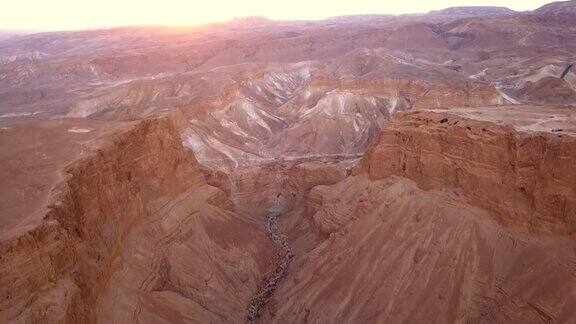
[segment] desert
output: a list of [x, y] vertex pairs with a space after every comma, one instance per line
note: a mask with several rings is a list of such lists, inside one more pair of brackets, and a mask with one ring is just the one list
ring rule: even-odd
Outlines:
[[461, 6], [419, 14], [389, 15], [352, 15], [319, 20], [278, 20], [254, 17], [196, 27], [146, 26], [32, 33], [0, 32], [0, 323], [571, 323], [576, 322], [576, 66], [576, 0], [550, 3], [529, 12], [499, 7]]

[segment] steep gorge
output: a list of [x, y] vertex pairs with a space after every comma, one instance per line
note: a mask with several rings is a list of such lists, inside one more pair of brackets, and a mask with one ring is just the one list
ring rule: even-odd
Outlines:
[[571, 110], [524, 107], [527, 119], [509, 120], [517, 107], [416, 111], [399, 113], [378, 136], [362, 159], [337, 157], [281, 159], [268, 163], [240, 168], [229, 174], [199, 166], [192, 153], [182, 146], [181, 127], [171, 116], [136, 123], [66, 169], [68, 175], [52, 196], [50, 211], [35, 229], [2, 243], [0, 317], [3, 321], [94, 322], [221, 322], [346, 321], [420, 321], [447, 322], [473, 320], [566, 321], [576, 300], [571, 292], [576, 283], [574, 229], [575, 178], [571, 166], [576, 161], [573, 123]]
[[[296, 322], [569, 322], [573, 318], [576, 253], [572, 223], [575, 216], [573, 206], [576, 190], [572, 166], [576, 160], [574, 129], [565, 129], [558, 133], [540, 131], [557, 124], [574, 125], [574, 116], [570, 109], [532, 107], [515, 107], [444, 111], [418, 111], [399, 114], [380, 134], [350, 176], [335, 185], [314, 187], [309, 195], [307, 219], [321, 240], [308, 254], [296, 256], [289, 274], [277, 291], [266, 321], [279, 323], [288, 318]], [[518, 116], [517, 109], [524, 109], [525, 113]]]
[[0, 323], [407, 323], [551, 323], [573, 323], [576, 313], [576, 70], [568, 68], [576, 61], [576, 0], [569, 0], [526, 12], [490, 7], [462, 7], [415, 15], [362, 15], [330, 18], [320, 21], [277, 21], [253, 18], [200, 27], [134, 27], [46, 33], [0, 37]]
[[[305, 236], [311, 233], [298, 219], [307, 191], [316, 185], [336, 183], [346, 176], [351, 162], [303, 160], [279, 162], [242, 169], [230, 175], [201, 167], [191, 153], [182, 146], [177, 119], [170, 115], [135, 123], [104, 141], [67, 167], [65, 179], [48, 195], [47, 212], [30, 231], [24, 231], [2, 241], [0, 263], [1, 291], [0, 320], [5, 321], [28, 322], [106, 322], [209, 321], [242, 322], [252, 299], [278, 266], [283, 271], [275, 285], [285, 274], [292, 251], [285, 236], [280, 237], [277, 223], [290, 218], [292, 232], [300, 232], [302, 241], [315, 239]], [[300, 252], [302, 244], [295, 243], [294, 250]], [[271, 244], [270, 237], [279, 245]]]
[[130, 130], [115, 136], [111, 142], [67, 168], [67, 179], [55, 190], [49, 211], [36, 228], [1, 243], [0, 273], [1, 289], [0, 319], [4, 322], [85, 322], [181, 320], [194, 321], [218, 320], [233, 321], [236, 314], [243, 312], [262, 275], [269, 268], [268, 259], [275, 252], [262, 229], [233, 212], [231, 203], [224, 192], [206, 184], [203, 173], [192, 155], [183, 149], [179, 135], [168, 117], [140, 122]]

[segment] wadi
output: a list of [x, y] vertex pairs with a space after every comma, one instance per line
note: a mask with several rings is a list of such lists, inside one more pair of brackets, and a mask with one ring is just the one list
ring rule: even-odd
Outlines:
[[576, 0], [551, 3], [532, 11], [515, 11], [501, 7], [454, 7], [422, 14], [345, 16], [313, 21], [305, 20], [283, 21], [254, 17], [187, 28], [150, 26], [35, 33], [0, 32], [0, 323], [573, 323], [576, 319], [576, 29]]

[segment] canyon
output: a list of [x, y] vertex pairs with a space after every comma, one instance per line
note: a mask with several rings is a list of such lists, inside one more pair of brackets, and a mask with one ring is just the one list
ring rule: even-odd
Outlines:
[[571, 66], [576, 60], [576, 1], [552, 3], [528, 13], [498, 7], [458, 7], [416, 15], [375, 15], [336, 17], [320, 21], [274, 21], [257, 17], [198, 27], [129, 27], [113, 29], [6, 35], [0, 40], [0, 323], [229, 323], [546, 322], [571, 323], [576, 315], [576, 73]]

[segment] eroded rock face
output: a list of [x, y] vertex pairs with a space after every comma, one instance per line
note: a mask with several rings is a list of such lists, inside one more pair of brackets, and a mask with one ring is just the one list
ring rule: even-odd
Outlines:
[[569, 321], [573, 315], [573, 308], [576, 303], [573, 293], [576, 281], [571, 264], [574, 257], [574, 241], [568, 236], [535, 235], [503, 227], [493, 220], [495, 215], [484, 209], [475, 206], [460, 191], [442, 188], [423, 191], [413, 180], [394, 176], [379, 180], [370, 180], [367, 173], [350, 177], [334, 186], [322, 186], [314, 191], [322, 196], [323, 203], [311, 220], [327, 238], [310, 252], [294, 262], [290, 273], [276, 293], [272, 316], [264, 320], [280, 323], [288, 319], [297, 322], [412, 322], [507, 321], [534, 322], [555, 320], [561, 322]]
[[404, 176], [414, 180], [424, 189], [450, 187], [461, 188], [464, 194], [482, 206], [494, 212], [502, 222], [512, 225], [521, 226], [535, 232], [560, 233], [564, 234], [573, 233], [576, 225], [574, 216], [576, 212], [576, 173], [572, 166], [576, 158], [576, 141], [573, 136], [550, 132], [519, 132], [509, 125], [501, 125], [480, 120], [463, 118], [454, 113], [416, 112], [401, 115], [382, 133], [368, 152], [363, 162], [372, 179], [382, 179], [392, 175]]
[[[424, 111], [398, 114], [370, 148], [359, 167], [346, 179], [334, 185], [314, 187], [307, 198], [308, 225], [320, 236], [319, 242], [310, 252], [296, 256], [290, 271], [269, 305], [264, 321], [283, 322], [287, 318], [297, 322], [432, 322], [503, 321], [526, 322], [551, 321], [567, 322], [571, 320], [576, 300], [573, 293], [576, 281], [572, 265], [576, 255], [571, 226], [572, 201], [576, 183], [568, 166], [574, 164], [574, 131], [567, 130], [560, 133], [545, 129], [558, 122], [574, 123], [572, 112], [558, 108], [524, 107], [526, 113], [521, 115], [507, 109], [466, 109], [451, 111]], [[555, 117], [553, 124], [547, 124], [552, 113]], [[561, 179], [556, 170], [563, 170]]]
[[[211, 100], [195, 100], [181, 108], [183, 113], [190, 121], [184, 132], [184, 145], [195, 151], [200, 162], [212, 169], [217, 169], [230, 173], [235, 169], [270, 162], [277, 158], [332, 157], [348, 157], [360, 155], [397, 111], [434, 107], [439, 108], [499, 105], [507, 102], [494, 85], [465, 77], [442, 66], [384, 49], [375, 50], [359, 49], [324, 64], [315, 61], [292, 64], [244, 64], [240, 67], [225, 67], [212, 72], [206, 79], [220, 78], [226, 90], [217, 95]], [[199, 98], [208, 95], [198, 93]], [[451, 77], [444, 77], [447, 72]]]
[[[265, 19], [249, 19], [199, 28], [140, 27], [28, 35], [0, 41], [0, 322], [100, 323], [242, 322], [246, 319], [265, 322], [570, 322], [576, 313], [574, 270], [576, 115], [570, 105], [576, 104], [576, 73], [568, 68], [576, 59], [575, 1], [552, 4], [533, 12], [514, 12], [500, 8], [460, 7], [422, 15], [338, 17], [319, 21], [278, 22]], [[524, 104], [565, 106], [528, 107]]]
[[282, 211], [285, 212], [303, 207], [303, 202], [308, 191], [317, 185], [337, 183], [346, 177], [350, 168], [357, 163], [359, 159], [337, 159], [327, 158], [320, 162], [315, 159], [299, 159], [292, 161], [279, 161], [257, 166], [239, 169], [230, 175], [231, 199], [234, 203], [235, 209], [251, 218], [264, 219], [264, 212], [272, 205], [277, 198], [281, 198]]
[[[49, 213], [36, 228], [4, 241], [0, 244], [1, 298], [0, 317], [2, 321], [43, 322], [109, 322], [110, 318], [141, 321], [175, 320], [186, 318], [201, 321], [230, 319], [232, 315], [244, 310], [249, 296], [267, 267], [267, 256], [273, 253], [262, 231], [230, 211], [230, 204], [224, 192], [207, 185], [194, 157], [183, 149], [178, 134], [167, 118], [142, 122], [97, 151], [68, 168], [66, 181], [58, 188]], [[221, 293], [235, 291], [240, 294], [215, 297], [204, 297], [211, 290]], [[227, 237], [226, 232], [242, 229], [246, 236]], [[209, 256], [221, 254], [217, 260]]]
[[126, 240], [114, 272], [105, 291], [101, 295], [97, 311], [99, 323], [122, 322], [141, 322], [156, 323], [160, 321], [173, 322], [241, 322], [250, 298], [256, 290], [265, 272], [270, 269], [275, 250], [260, 227], [230, 210], [230, 202], [225, 194], [217, 188], [206, 185], [194, 187], [171, 199], [162, 198], [152, 202], [150, 206], [150, 216], [135, 226]]

